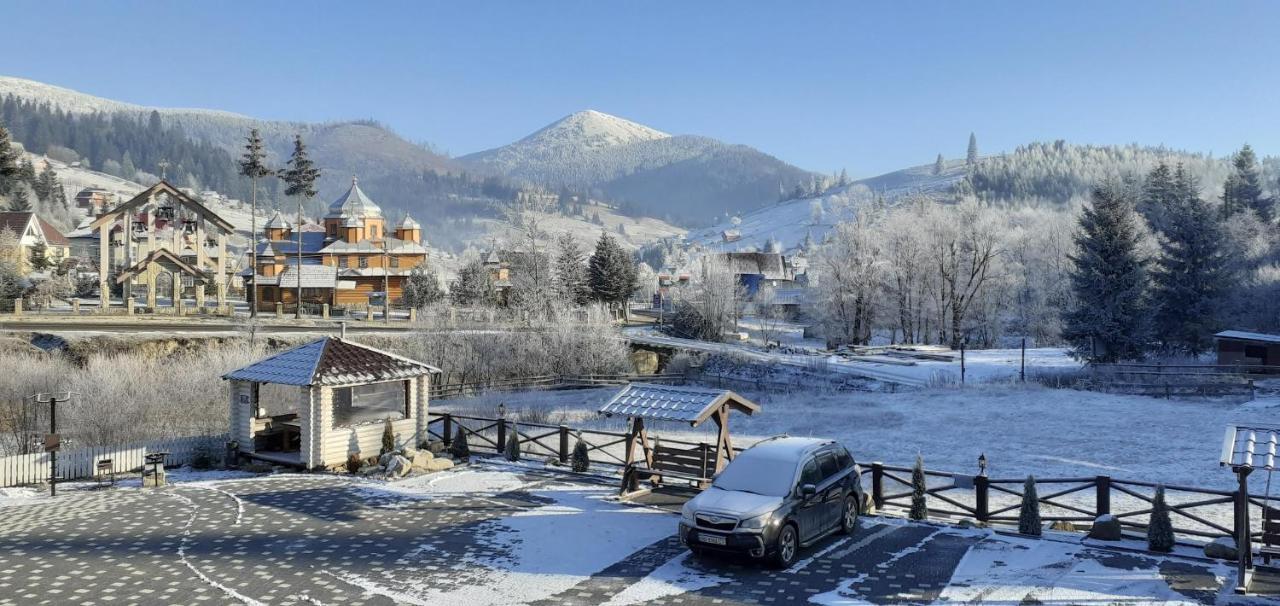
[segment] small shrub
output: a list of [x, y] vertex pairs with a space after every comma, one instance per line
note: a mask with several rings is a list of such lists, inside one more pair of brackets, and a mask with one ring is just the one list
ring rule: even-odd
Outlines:
[[505, 458], [509, 461], [519, 461], [521, 457], [519, 437], [518, 425], [513, 424], [508, 432], [504, 453]]
[[350, 453], [345, 463], [345, 468], [348, 473], [355, 474], [363, 466], [364, 462], [359, 452], [355, 453]]
[[1032, 536], [1041, 536], [1042, 523], [1036, 484], [1033, 476], [1029, 475], [1025, 481], [1019, 516], [1019, 533]]
[[216, 464], [216, 456], [213, 451], [213, 448], [208, 444], [200, 444], [194, 448], [190, 465], [193, 469], [200, 470], [205, 470], [212, 469]]
[[589, 452], [586, 444], [581, 438], [580, 432], [577, 437], [577, 440], [571, 455], [571, 467], [572, 471], [582, 473], [588, 471], [590, 466]]
[[450, 455], [457, 459], [464, 460], [469, 459], [470, 452], [465, 431], [460, 426], [456, 432], [449, 449]]
[[380, 455], [395, 451], [395, 444], [393, 426], [389, 417], [385, 421], [381, 442], [381, 448]]
[[1168, 506], [1166, 500], [1164, 487], [1162, 485], [1157, 487], [1152, 505], [1152, 511], [1147, 529], [1148, 533], [1148, 546], [1150, 550], [1165, 553], [1172, 551], [1175, 539]]
[[926, 520], [928, 517], [927, 500], [926, 491], [927, 490], [922, 456], [918, 455], [912, 471], [912, 488], [911, 505], [909, 513], [909, 518], [913, 520]]

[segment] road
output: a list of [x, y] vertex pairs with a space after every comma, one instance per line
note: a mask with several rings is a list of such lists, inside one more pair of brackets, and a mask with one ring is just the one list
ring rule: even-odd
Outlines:
[[[250, 324], [222, 321], [190, 321], [140, 320], [131, 322], [115, 320], [93, 321], [49, 320], [39, 320], [0, 321], [0, 332], [89, 333], [113, 333], [142, 334], [153, 333], [173, 335], [183, 335], [198, 334], [204, 336], [243, 334], [250, 332]], [[260, 324], [257, 328], [257, 334], [337, 334], [340, 330], [340, 323], [335, 320], [313, 324]], [[364, 322], [352, 321], [347, 323], [347, 332], [360, 334], [383, 333], [402, 333], [410, 330], [411, 326], [402, 322], [387, 324], [379, 322]]]

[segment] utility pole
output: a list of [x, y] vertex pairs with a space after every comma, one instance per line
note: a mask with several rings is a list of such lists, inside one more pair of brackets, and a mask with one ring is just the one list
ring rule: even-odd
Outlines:
[[56, 485], [58, 469], [57, 453], [60, 447], [60, 438], [57, 432], [57, 405], [60, 401], [64, 403], [68, 402], [73, 392], [67, 392], [62, 399], [51, 393], [38, 393], [33, 396], [33, 401], [38, 404], [48, 404], [50, 408], [49, 433], [44, 437], [43, 447], [50, 457], [50, 473], [49, 480], [51, 497], [56, 496]]
[[1025, 382], [1025, 367], [1026, 345], [1026, 341], [1025, 337], [1021, 339], [1021, 352], [1020, 375], [1020, 382]]
[[962, 386], [965, 382], [966, 368], [966, 363], [965, 356], [966, 346], [965, 341], [961, 341], [960, 346], [961, 379]]

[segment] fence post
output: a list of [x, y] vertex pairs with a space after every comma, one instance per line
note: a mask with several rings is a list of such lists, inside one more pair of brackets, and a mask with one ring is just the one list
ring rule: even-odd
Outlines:
[[1249, 520], [1249, 499], [1247, 477], [1249, 472], [1247, 468], [1237, 469], [1238, 489], [1235, 495], [1235, 534], [1238, 557], [1237, 579], [1239, 584], [1247, 589], [1248, 582], [1253, 566], [1253, 557], [1251, 543], [1251, 530]]
[[872, 494], [873, 502], [878, 512], [883, 509], [885, 502], [883, 488], [884, 467], [882, 462], [872, 462]]
[[985, 523], [989, 521], [989, 478], [984, 475], [979, 475], [974, 478], [975, 497], [975, 516], [978, 522]]
[[569, 456], [569, 428], [563, 424], [559, 426], [559, 459], [561, 464], [567, 463]]
[[505, 418], [499, 418], [497, 429], [496, 452], [502, 453], [506, 443], [506, 422]]
[[1111, 477], [1100, 475], [1095, 478], [1095, 491], [1096, 493], [1095, 516], [1109, 515], [1111, 512]]
[[443, 432], [442, 442], [446, 448], [450, 447], [452, 443], [453, 430], [452, 425], [452, 417], [450, 413], [442, 413], [443, 425]]

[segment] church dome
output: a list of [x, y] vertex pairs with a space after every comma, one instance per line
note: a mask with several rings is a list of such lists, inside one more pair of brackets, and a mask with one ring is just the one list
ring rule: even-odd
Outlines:
[[379, 218], [383, 217], [381, 208], [366, 195], [358, 186], [358, 179], [353, 177], [350, 189], [330, 205], [326, 218]]

